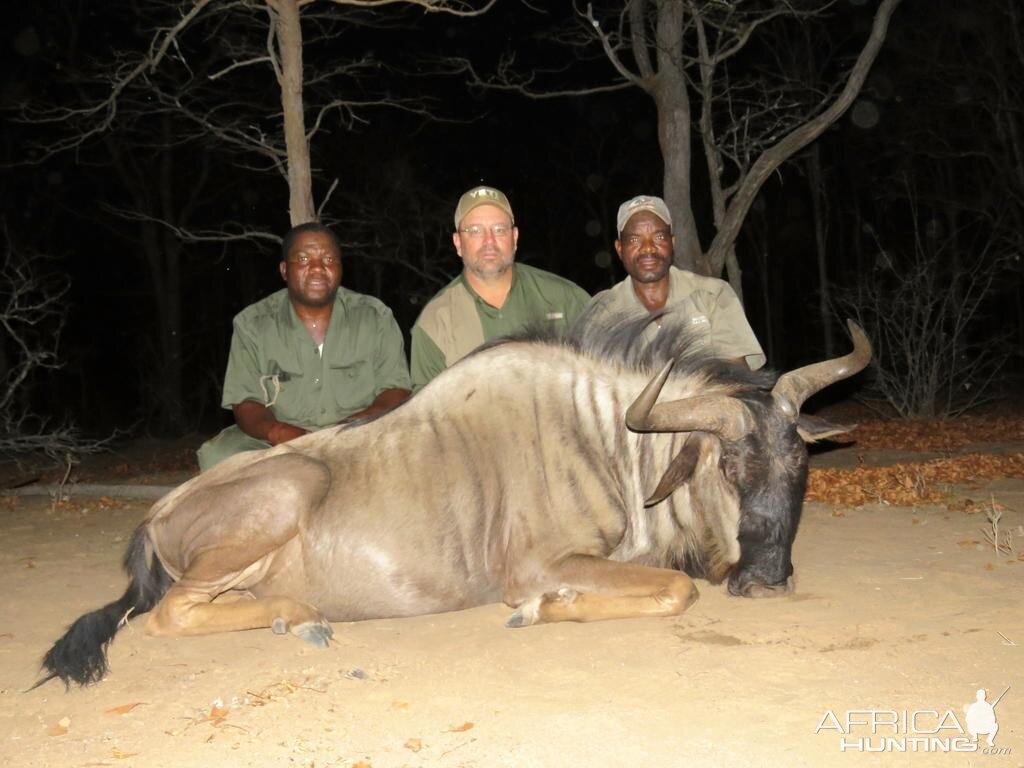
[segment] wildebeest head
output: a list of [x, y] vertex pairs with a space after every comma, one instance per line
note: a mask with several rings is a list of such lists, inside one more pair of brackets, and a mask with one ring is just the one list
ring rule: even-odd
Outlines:
[[[758, 597], [789, 592], [792, 587], [791, 551], [799, 521], [807, 475], [807, 452], [805, 443], [850, 430], [798, 412], [804, 401], [816, 392], [863, 369], [871, 358], [871, 345], [863, 331], [852, 321], [848, 322], [855, 349], [844, 357], [818, 363], [781, 375], [770, 391], [753, 389], [738, 395], [697, 396], [659, 404], [657, 400], [675, 362], [670, 361], [636, 399], [626, 414], [627, 427], [639, 432], [701, 432], [716, 435], [721, 445], [719, 468], [738, 496], [740, 513], [738, 536], [741, 554], [729, 577], [729, 591], [735, 595]], [[685, 448], [674, 460], [646, 502], [649, 506], [662, 500], [693, 475], [698, 452]]]

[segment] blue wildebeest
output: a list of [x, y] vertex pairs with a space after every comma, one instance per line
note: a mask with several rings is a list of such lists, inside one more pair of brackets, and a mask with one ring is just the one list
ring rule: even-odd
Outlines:
[[[515, 609], [507, 625], [680, 614], [698, 597], [691, 575], [717, 583], [727, 578], [731, 594], [755, 597], [787, 593], [792, 587], [791, 550], [799, 519], [808, 466], [805, 441], [843, 430], [799, 413], [807, 396], [862, 369], [872, 355], [862, 329], [850, 322], [854, 352], [775, 377], [696, 354], [675, 355], [679, 336], [668, 331], [668, 317], [656, 340], [640, 355], [632, 341], [643, 327], [631, 322], [605, 333], [581, 332], [566, 342], [520, 339], [487, 346], [452, 367], [398, 409], [374, 421], [323, 430], [268, 450], [237, 455], [179, 487], [157, 502], [134, 534], [124, 560], [131, 582], [122, 598], [79, 618], [44, 656], [44, 676], [87, 685], [106, 674], [106, 647], [127, 615], [148, 612], [146, 631], [158, 635], [193, 635], [266, 627], [326, 647], [333, 632], [328, 622], [453, 611], [502, 600]], [[229, 590], [249, 593], [251, 600], [212, 602]]]

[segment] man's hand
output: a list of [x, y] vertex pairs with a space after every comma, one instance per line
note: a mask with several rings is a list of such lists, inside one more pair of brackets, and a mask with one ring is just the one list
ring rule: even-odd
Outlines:
[[409, 397], [411, 392], [405, 389], [395, 388], [381, 391], [370, 405], [361, 411], [350, 415], [339, 423], [343, 424], [380, 415], [396, 407]]
[[283, 422], [275, 422], [269, 429], [267, 433], [267, 441], [274, 446], [287, 442], [303, 435], [308, 434], [308, 430]]
[[309, 431], [285, 422], [278, 421], [271, 410], [262, 404], [254, 401], [245, 401], [232, 407], [236, 423], [244, 433], [259, 440], [263, 440], [273, 445], [277, 445], [307, 434]]

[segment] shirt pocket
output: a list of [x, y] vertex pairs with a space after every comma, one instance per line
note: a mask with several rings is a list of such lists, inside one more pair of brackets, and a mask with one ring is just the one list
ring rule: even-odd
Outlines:
[[273, 360], [268, 363], [267, 370], [260, 376], [258, 387], [264, 399], [264, 404], [273, 409], [276, 418], [292, 423], [301, 416], [302, 389], [305, 377], [297, 366], [282, 366]]
[[339, 412], [339, 418], [343, 418], [368, 406], [374, 399], [375, 382], [372, 363], [368, 360], [355, 360], [337, 364], [330, 367], [332, 389], [331, 396]]
[[564, 311], [556, 308], [550, 308], [542, 314], [544, 326], [558, 336], [564, 335], [567, 326], [567, 322]]
[[696, 349], [710, 349], [712, 342], [712, 334], [711, 319], [692, 298], [688, 298], [678, 307], [679, 317], [678, 321], [687, 341], [687, 348]]

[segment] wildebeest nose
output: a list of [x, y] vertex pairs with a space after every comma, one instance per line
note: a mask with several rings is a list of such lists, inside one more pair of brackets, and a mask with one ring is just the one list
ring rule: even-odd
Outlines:
[[786, 581], [775, 585], [770, 585], [754, 582], [747, 584], [742, 591], [743, 596], [754, 598], [779, 597], [788, 595], [793, 593], [795, 587], [793, 578], [791, 575]]
[[736, 578], [729, 581], [728, 590], [731, 595], [753, 598], [776, 597], [791, 595], [795, 590], [794, 578], [791, 574], [786, 580], [777, 584], [767, 584], [750, 579]]

